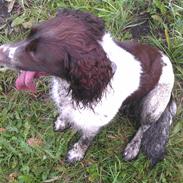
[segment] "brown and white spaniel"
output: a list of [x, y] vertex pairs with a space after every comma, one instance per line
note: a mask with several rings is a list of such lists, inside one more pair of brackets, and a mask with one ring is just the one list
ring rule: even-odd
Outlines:
[[109, 124], [119, 111], [121, 112], [128, 111], [128, 113], [136, 116], [140, 123], [140, 127], [134, 137], [125, 149], [123, 155], [125, 160], [132, 160], [137, 156], [141, 147], [143, 151], [151, 161], [154, 166], [158, 160], [163, 158], [171, 124], [172, 119], [176, 112], [176, 105], [171, 95], [174, 82], [174, 75], [171, 62], [168, 57], [156, 48], [133, 41], [119, 42], [113, 39], [110, 34], [106, 32], [104, 22], [99, 18], [89, 13], [83, 12], [76, 10], [65, 9], [59, 11], [55, 17], [32, 28], [31, 32], [25, 40], [15, 43], [2, 45], [0, 48], [0, 64], [21, 71], [16, 83], [17, 89], [36, 91], [33, 79], [43, 74], [52, 75], [52, 87], [51, 91], [52, 97], [57, 107], [59, 115], [54, 124], [55, 131], [62, 131], [70, 126], [81, 132], [81, 136], [78, 142], [76, 142], [68, 152], [67, 157], [67, 161], [71, 163], [82, 160], [90, 144], [101, 128]]

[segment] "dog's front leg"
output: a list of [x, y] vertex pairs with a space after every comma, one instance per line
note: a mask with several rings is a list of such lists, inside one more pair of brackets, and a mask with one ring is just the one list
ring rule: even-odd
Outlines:
[[96, 132], [89, 133], [91, 132], [87, 133], [83, 133], [78, 142], [75, 143], [68, 152], [66, 158], [66, 162], [71, 163], [71, 164], [81, 160], [83, 159], [85, 155], [87, 150], [94, 138], [97, 134], [99, 130], [94, 131]]
[[57, 118], [57, 120], [53, 123], [53, 127], [54, 131], [59, 132], [61, 132], [69, 128], [71, 127], [69, 126], [71, 126], [69, 121], [68, 120], [63, 118], [62, 114], [60, 114]]

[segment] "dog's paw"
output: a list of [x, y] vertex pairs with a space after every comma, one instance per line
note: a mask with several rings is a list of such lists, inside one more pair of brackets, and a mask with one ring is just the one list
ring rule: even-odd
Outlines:
[[140, 147], [140, 142], [137, 141], [135, 142], [132, 141], [132, 142], [128, 144], [124, 151], [123, 156], [126, 161], [129, 161], [135, 159], [139, 153]]
[[65, 131], [64, 130], [69, 128], [70, 126], [70, 124], [62, 120], [58, 119], [54, 122], [53, 127], [54, 131], [59, 132]]
[[82, 160], [84, 158], [85, 152], [80, 146], [79, 143], [78, 143], [74, 144], [74, 145], [72, 149], [68, 151], [65, 161], [70, 164], [73, 164], [77, 162]]

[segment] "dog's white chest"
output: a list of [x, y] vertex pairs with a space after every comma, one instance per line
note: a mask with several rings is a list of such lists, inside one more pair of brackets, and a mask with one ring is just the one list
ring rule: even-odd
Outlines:
[[[107, 87], [101, 99], [97, 104], [93, 106], [93, 110], [87, 107], [84, 108], [74, 107], [72, 102], [72, 98], [70, 94], [68, 94], [68, 90], [69, 84], [61, 79], [57, 78], [53, 78], [52, 96], [58, 107], [60, 113], [64, 116], [68, 116], [70, 121], [77, 127], [83, 129], [89, 129], [106, 125], [112, 120], [117, 113], [121, 106], [124, 100], [139, 88], [140, 84], [140, 79], [142, 70], [140, 64], [132, 55], [121, 48], [115, 44], [111, 38], [106, 35], [101, 43], [100, 43], [109, 59], [116, 65], [116, 71], [110, 83]], [[128, 72], [131, 71], [131, 73]]]

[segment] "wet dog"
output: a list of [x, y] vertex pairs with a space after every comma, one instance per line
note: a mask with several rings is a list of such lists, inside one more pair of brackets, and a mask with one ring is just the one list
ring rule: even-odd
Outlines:
[[128, 109], [130, 113], [137, 114], [140, 126], [135, 136], [127, 146], [124, 151], [123, 155], [125, 160], [132, 160], [137, 156], [141, 148], [149, 158], [153, 165], [163, 158], [171, 124], [172, 119], [176, 112], [176, 105], [171, 95], [174, 82], [174, 75], [172, 65], [168, 57], [156, 48], [133, 41], [119, 42], [113, 39], [110, 34], [106, 32], [104, 22], [99, 18], [89, 13], [69, 9], [65, 9], [58, 12], [56, 17], [42, 23], [32, 28], [31, 32], [25, 40], [15, 43], [2, 45], [0, 48], [0, 64], [15, 69], [22, 71], [16, 82], [17, 89], [21, 89], [35, 91], [35, 86], [32, 79], [45, 73], [52, 76], [52, 97], [58, 109], [59, 116], [54, 123], [54, 130], [61, 131], [71, 126], [81, 132], [81, 137], [72, 147], [68, 152], [67, 157], [67, 161], [71, 163], [82, 160], [90, 144], [101, 128], [109, 124], [118, 112]]

